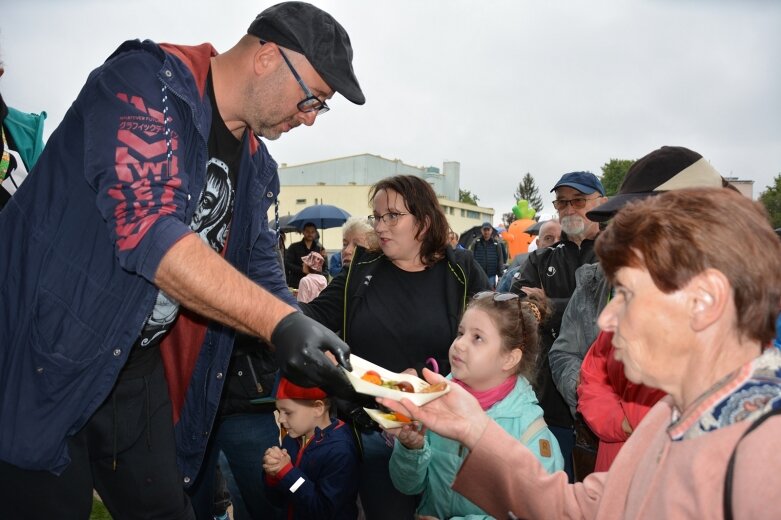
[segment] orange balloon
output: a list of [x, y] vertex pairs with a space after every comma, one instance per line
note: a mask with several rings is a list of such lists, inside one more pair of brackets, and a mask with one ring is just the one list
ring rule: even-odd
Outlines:
[[535, 237], [523, 231], [536, 224], [536, 221], [531, 219], [520, 219], [511, 223], [507, 230], [501, 234], [502, 237], [508, 245], [510, 260], [519, 254], [528, 252], [528, 248]]

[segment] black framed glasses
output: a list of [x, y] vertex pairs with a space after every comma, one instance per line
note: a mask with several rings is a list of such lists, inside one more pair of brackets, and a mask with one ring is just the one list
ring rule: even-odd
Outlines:
[[584, 198], [575, 198], [567, 200], [563, 199], [557, 199], [553, 201], [553, 205], [556, 210], [561, 210], [565, 208], [569, 204], [575, 209], [583, 209], [588, 201], [593, 200], [600, 197]]
[[[319, 115], [329, 111], [330, 107], [322, 100], [315, 96], [304, 82], [281, 47], [277, 46], [278, 49], [287, 66], [303, 91], [306, 97], [301, 101], [297, 103], [298, 110], [305, 113], [315, 112]], [[265, 40], [260, 40], [261, 45], [267, 43]]]
[[389, 226], [395, 226], [398, 222], [399, 218], [402, 216], [410, 214], [411, 213], [399, 212], [389, 212], [382, 215], [377, 216], [373, 215], [369, 215], [367, 218], [369, 222], [372, 226], [375, 226], [381, 221]]

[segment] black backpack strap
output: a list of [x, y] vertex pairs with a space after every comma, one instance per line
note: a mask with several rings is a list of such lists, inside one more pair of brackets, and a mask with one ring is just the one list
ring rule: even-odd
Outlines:
[[725, 520], [733, 520], [732, 498], [733, 488], [734, 468], [736, 457], [737, 449], [741, 441], [749, 434], [757, 428], [769, 418], [781, 414], [781, 408], [775, 408], [764, 414], [754, 421], [752, 425], [744, 432], [738, 440], [732, 453], [728, 463], [724, 484], [723, 501], [723, 511]]

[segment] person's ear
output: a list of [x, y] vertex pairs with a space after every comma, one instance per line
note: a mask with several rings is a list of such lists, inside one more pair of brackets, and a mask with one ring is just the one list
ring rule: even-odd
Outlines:
[[281, 58], [279, 51], [275, 43], [268, 42], [258, 46], [253, 56], [254, 71], [256, 75], [263, 75], [274, 69]]
[[323, 400], [316, 400], [315, 403], [315, 412], [317, 417], [321, 417], [326, 413], [327, 409]]
[[508, 371], [514, 368], [521, 362], [523, 355], [521, 348], [515, 348], [505, 355], [505, 359], [502, 365], [502, 370]]
[[695, 276], [687, 285], [685, 289], [688, 295], [690, 311], [690, 321], [693, 330], [698, 332], [706, 329], [721, 319], [727, 310], [728, 304], [732, 296], [732, 288], [729, 281], [724, 274], [715, 269], [708, 269]]

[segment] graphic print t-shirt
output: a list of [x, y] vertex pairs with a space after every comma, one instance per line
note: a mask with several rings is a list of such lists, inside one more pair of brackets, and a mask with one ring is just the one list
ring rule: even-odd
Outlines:
[[[237, 172], [240, 164], [241, 142], [229, 131], [219, 113], [215, 100], [211, 71], [207, 79], [207, 88], [212, 107], [212, 120], [208, 142], [208, 151], [209, 157], [206, 167], [206, 182], [190, 225], [191, 229], [205, 242], [221, 256], [226, 245], [232, 217]], [[159, 291], [154, 308], [143, 329], [137, 344], [142, 348], [146, 348], [157, 345], [173, 325], [179, 311], [179, 303], [162, 291]]]

